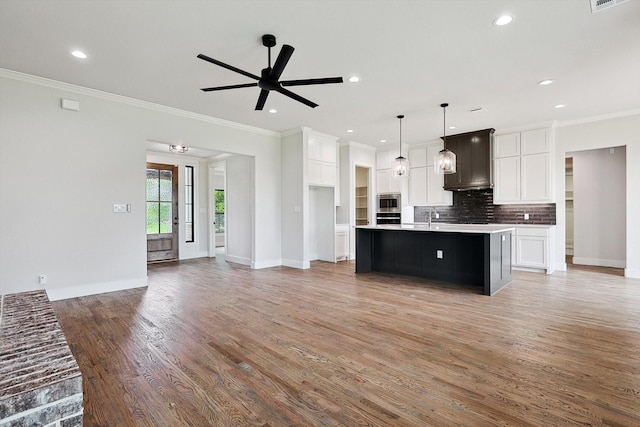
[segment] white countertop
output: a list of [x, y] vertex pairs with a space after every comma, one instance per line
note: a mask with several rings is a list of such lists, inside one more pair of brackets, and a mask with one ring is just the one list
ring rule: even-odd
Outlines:
[[514, 231], [514, 226], [499, 224], [458, 224], [432, 223], [431, 227], [427, 224], [415, 224], [401, 224], [377, 225], [357, 226], [356, 228], [379, 230], [391, 230], [414, 231], [441, 232], [466, 233], [471, 233], [490, 234], [510, 231]]

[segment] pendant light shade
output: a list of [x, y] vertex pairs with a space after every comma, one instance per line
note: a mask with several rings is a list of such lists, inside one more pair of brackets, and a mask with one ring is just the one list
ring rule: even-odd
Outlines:
[[399, 119], [400, 125], [399, 148], [399, 157], [396, 158], [394, 166], [393, 173], [394, 178], [401, 178], [409, 176], [409, 160], [402, 156], [402, 120], [404, 117], [404, 115], [398, 115], [397, 118]]
[[451, 174], [456, 173], [456, 155], [451, 151], [446, 148], [446, 107], [448, 106], [447, 102], [440, 105], [443, 109], [443, 123], [444, 135], [443, 139], [445, 148], [439, 152], [435, 159], [434, 166], [435, 164], [435, 172], [438, 174]]

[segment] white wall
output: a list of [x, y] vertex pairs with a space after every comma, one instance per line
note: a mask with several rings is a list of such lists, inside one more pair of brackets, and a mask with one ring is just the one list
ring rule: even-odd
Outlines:
[[[568, 123], [559, 125], [556, 130], [556, 169], [555, 176], [564, 178], [564, 159], [567, 152], [622, 146], [626, 146], [626, 264], [625, 275], [629, 277], [640, 278], [640, 222], [636, 220], [640, 217], [640, 195], [637, 191], [640, 187], [640, 168], [636, 166], [640, 163], [640, 113], [582, 123]], [[557, 241], [555, 255], [557, 265], [566, 268], [565, 259], [565, 208], [564, 203], [557, 203]], [[555, 179], [556, 195], [565, 195], [565, 179]]]
[[225, 260], [253, 266], [255, 248], [252, 241], [255, 228], [254, 218], [256, 211], [254, 189], [254, 158], [247, 156], [232, 156], [226, 160], [226, 174], [227, 178], [225, 196], [225, 213], [227, 241]]
[[573, 160], [574, 227], [574, 264], [582, 264], [624, 268], [626, 257], [625, 249], [626, 203], [626, 183], [625, 146], [611, 149], [588, 150], [571, 153]]
[[[146, 285], [145, 180], [146, 140], [181, 141], [190, 146], [246, 155], [254, 158], [253, 193], [245, 196], [253, 198], [255, 224], [248, 251], [244, 247], [239, 253], [249, 253], [256, 268], [280, 264], [281, 214], [280, 136], [276, 133], [152, 104], [0, 69], [0, 294], [38, 289], [37, 276], [45, 273], [48, 277], [46, 288], [53, 299], [89, 294]], [[80, 112], [60, 109], [61, 97], [80, 101]], [[129, 203], [133, 207], [130, 214], [112, 214], [113, 203]]]
[[282, 213], [282, 265], [298, 268], [309, 268], [308, 258], [308, 249], [305, 243], [307, 239], [305, 235], [308, 231], [304, 225], [308, 219], [308, 212], [304, 207], [308, 205], [308, 192], [304, 191], [307, 183], [305, 162], [301, 161], [305, 155], [303, 140], [303, 129], [286, 135], [282, 139], [282, 176], [283, 188], [281, 209]]

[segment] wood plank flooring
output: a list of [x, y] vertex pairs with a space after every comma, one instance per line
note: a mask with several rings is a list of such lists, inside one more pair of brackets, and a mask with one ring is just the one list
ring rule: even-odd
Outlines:
[[315, 263], [306, 271], [281, 267], [257, 270], [213, 259], [149, 265], [149, 287], [55, 302], [54, 309], [84, 377], [85, 426], [552, 426], [640, 426], [640, 281], [588, 271], [557, 272], [550, 275], [514, 271], [513, 283], [491, 298], [476, 289], [375, 274], [355, 275], [353, 262]]

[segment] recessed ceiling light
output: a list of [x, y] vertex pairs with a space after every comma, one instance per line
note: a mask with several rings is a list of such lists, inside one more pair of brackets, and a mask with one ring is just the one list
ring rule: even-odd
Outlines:
[[563, 104], [558, 104], [554, 106], [554, 108], [559, 109], [563, 108], [566, 106]]
[[388, 141], [385, 139], [381, 139], [380, 141], [381, 143], [385, 143]]
[[555, 81], [552, 79], [546, 79], [539, 82], [538, 81], [538, 85], [543, 86], [552, 84]]
[[356, 83], [360, 81], [360, 78], [358, 76], [354, 75], [350, 77], [349, 77], [348, 81], [352, 83]]
[[452, 125], [448, 127], [451, 131], [452, 130], [456, 129], [456, 126]]
[[76, 50], [74, 50], [71, 52], [72, 56], [73, 56], [80, 59], [86, 59], [87, 57], [86, 53], [82, 52], [84, 51]]
[[496, 26], [503, 26], [508, 24], [512, 22], [513, 18], [511, 15], [502, 15], [494, 20], [493, 23]]
[[355, 131], [352, 129], [347, 129], [346, 132], [348, 133], [352, 133]]
[[272, 114], [278, 113], [276, 112], [278, 111], [274, 108], [272, 108], [267, 111]]

